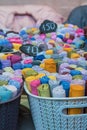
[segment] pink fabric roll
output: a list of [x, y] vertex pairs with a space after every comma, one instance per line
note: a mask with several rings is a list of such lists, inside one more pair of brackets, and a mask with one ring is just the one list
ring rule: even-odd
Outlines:
[[15, 55], [10, 55], [12, 56], [8, 56], [7, 59], [10, 59], [12, 65], [13, 64], [19, 62], [22, 60], [21, 56]]
[[31, 59], [26, 59], [28, 60], [24, 60], [24, 64], [28, 64], [33, 62], [33, 60]]
[[8, 38], [8, 39], [11, 43], [22, 44], [22, 40], [17, 38]]
[[38, 79], [39, 80], [35, 80], [31, 81], [30, 85], [31, 89], [31, 93], [35, 95], [38, 95], [38, 90], [37, 89], [40, 84], [40, 80]]

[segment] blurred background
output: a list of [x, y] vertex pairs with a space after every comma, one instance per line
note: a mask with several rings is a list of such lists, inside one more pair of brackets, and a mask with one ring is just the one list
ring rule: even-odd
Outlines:
[[57, 13], [62, 14], [60, 15], [64, 15], [62, 16], [66, 19], [72, 9], [78, 6], [87, 4], [87, 0], [0, 0], [0, 5], [46, 5], [51, 7], [57, 11]]
[[[0, 0], [0, 28], [7, 28], [14, 31], [20, 31], [23, 27], [28, 26], [40, 25], [43, 21], [47, 19], [56, 22], [57, 24], [60, 23], [64, 23], [67, 19], [71, 11], [75, 8], [79, 6], [85, 5], [87, 4], [87, 0], [35, 0], [4, 0]], [[78, 12], [77, 10], [77, 15], [74, 11], [74, 14], [76, 14], [76, 16], [70, 20], [74, 19], [74, 22], [75, 21], [78, 14], [79, 14], [79, 18], [78, 21], [75, 22], [75, 24], [77, 23], [77, 25], [81, 25], [81, 27], [83, 27], [81, 22], [82, 22], [81, 20], [84, 16], [84, 9], [87, 15], [87, 13], [86, 8], [80, 8]], [[85, 24], [83, 22], [83, 25], [86, 25], [87, 24], [87, 20], [85, 18]], [[79, 12], [81, 12], [82, 15], [81, 16]], [[79, 24], [78, 22], [79, 20], [80, 22]], [[74, 24], [73, 21], [72, 23]]]

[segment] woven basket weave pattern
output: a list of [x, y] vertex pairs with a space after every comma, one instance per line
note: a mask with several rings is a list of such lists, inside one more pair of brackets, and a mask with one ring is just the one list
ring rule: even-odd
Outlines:
[[32, 115], [34, 123], [36, 130], [86, 130], [87, 128], [87, 114], [70, 115], [65, 114], [64, 111], [68, 110], [66, 109], [69, 108], [83, 108], [87, 107], [87, 97], [73, 98], [62, 98], [64, 99], [57, 98], [59, 99], [53, 98], [44, 98], [32, 95], [30, 92], [29, 93], [26, 87], [24, 87], [26, 92], [27, 93], [29, 102]]

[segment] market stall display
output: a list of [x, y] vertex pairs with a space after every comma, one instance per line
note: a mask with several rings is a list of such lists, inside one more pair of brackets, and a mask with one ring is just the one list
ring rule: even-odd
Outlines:
[[[0, 101], [4, 102], [8, 99], [8, 102], [15, 95], [20, 91], [21, 86], [25, 81], [24, 87], [29, 99], [32, 115], [36, 129], [37, 130], [41, 129], [42, 130], [53, 129], [51, 130], [65, 129], [67, 130], [80, 129], [78, 130], [87, 128], [87, 124], [86, 122], [87, 116], [85, 112], [87, 104], [87, 99], [86, 95], [87, 87], [87, 54], [86, 50], [87, 40], [86, 35], [87, 29], [81, 29], [74, 25], [70, 24], [60, 24], [58, 25], [51, 21], [47, 20], [40, 25], [42, 26], [28, 27], [24, 28], [18, 33], [13, 32], [5, 33], [6, 35], [2, 37], [1, 33], [1, 40], [6, 41], [5, 43], [7, 47], [11, 46], [12, 52], [7, 52], [1, 51], [0, 56], [0, 63], [1, 75], [0, 79], [1, 89], [4, 93], [8, 93]], [[2, 47], [2, 41], [0, 46]], [[8, 94], [8, 98], [5, 98]], [[3, 44], [4, 46], [4, 41]]]

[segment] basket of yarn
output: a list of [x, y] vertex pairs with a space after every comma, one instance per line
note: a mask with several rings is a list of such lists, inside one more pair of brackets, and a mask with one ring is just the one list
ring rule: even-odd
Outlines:
[[21, 74], [19, 70], [14, 71], [11, 67], [6, 67], [1, 71], [0, 78], [0, 120], [1, 118], [0, 125], [0, 130], [16, 130], [17, 128], [18, 119], [19, 111], [20, 99], [23, 89], [23, 82]]
[[[30, 46], [28, 47], [24, 46], [26, 49], [25, 55], [29, 53], [29, 57], [25, 58], [26, 62], [24, 63], [29, 62], [28, 59], [32, 55], [34, 62], [31, 62], [31, 67], [29, 68], [24, 68], [22, 71], [23, 76], [25, 81], [24, 88], [26, 93], [28, 97], [29, 102], [32, 115], [35, 127], [36, 130], [86, 130], [87, 128], [87, 115], [86, 111], [87, 103], [87, 61], [86, 57], [87, 53], [85, 48], [86, 48], [87, 39], [84, 34], [84, 30], [80, 29], [76, 26], [70, 24], [60, 25], [58, 26], [56, 31], [52, 31], [56, 25], [53, 26], [53, 23], [48, 24], [46, 20], [44, 24], [45, 25], [41, 25], [42, 28], [38, 34], [35, 29], [34, 27], [35, 32], [31, 36], [32, 29], [28, 28], [21, 32], [21, 35], [23, 39], [25, 35], [29, 37], [30, 35], [30, 43], [39, 47], [38, 51], [38, 53], [37, 54], [36, 48]], [[45, 49], [42, 47], [46, 44]], [[35, 52], [34, 55], [32, 50], [36, 51]], [[42, 52], [40, 51], [39, 50], [40, 49], [42, 49]], [[50, 30], [49, 32], [49, 28], [51, 28]], [[39, 43], [36, 39], [38, 39]], [[38, 65], [37, 61], [39, 61]], [[31, 50], [32, 52], [30, 55]]]
[[1, 118], [0, 125], [0, 130], [15, 130], [17, 129], [18, 119], [19, 111], [20, 99], [23, 89], [23, 81], [21, 72], [19, 64], [21, 61], [21, 57], [18, 52], [19, 48], [22, 44], [22, 42], [19, 36], [19, 34], [12, 31], [7, 32], [4, 30], [0, 30], [0, 120]]
[[36, 96], [30, 93], [27, 88], [25, 84], [25, 90], [28, 96], [28, 98], [30, 106], [33, 119], [35, 127], [36, 130], [49, 130], [47, 129], [52, 130], [65, 130], [63, 129], [68, 130], [86, 130], [87, 126], [87, 113], [85, 114], [79, 114], [67, 115], [67, 109], [74, 108], [72, 109], [77, 109], [77, 111], [79, 110], [81, 111], [83, 107], [86, 107], [87, 105], [87, 97], [83, 97], [77, 98], [79, 97], [73, 98], [49, 98]]
[[[17, 129], [18, 121], [19, 107], [20, 103], [20, 99], [22, 92], [23, 88], [22, 86], [21, 91], [17, 94], [18, 95], [8, 101], [4, 102], [1, 102], [0, 105], [0, 120], [1, 118], [0, 125], [0, 130], [7, 130], [5, 129], [10, 130], [16, 130]], [[6, 97], [7, 98], [8, 98], [7, 94]]]

